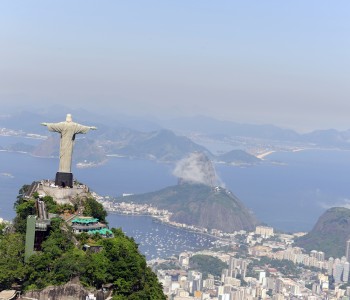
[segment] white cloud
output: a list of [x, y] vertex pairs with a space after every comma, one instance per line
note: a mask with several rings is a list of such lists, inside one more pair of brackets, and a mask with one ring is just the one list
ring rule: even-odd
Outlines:
[[327, 209], [329, 209], [335, 207], [344, 207], [350, 209], [350, 199], [346, 198], [342, 198], [344, 199], [339, 199], [337, 202], [329, 203], [320, 202], [319, 204], [322, 208]]
[[175, 168], [173, 172], [173, 175], [179, 178], [184, 181], [189, 182], [205, 184], [205, 185], [212, 186], [218, 185], [219, 181], [212, 163], [203, 153], [196, 152], [191, 154], [177, 163]]

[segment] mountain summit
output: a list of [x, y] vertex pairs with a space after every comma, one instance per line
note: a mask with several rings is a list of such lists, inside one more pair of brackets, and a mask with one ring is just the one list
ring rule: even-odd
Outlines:
[[309, 251], [316, 250], [325, 252], [327, 257], [341, 257], [345, 255], [345, 248], [346, 242], [350, 237], [350, 209], [342, 207], [334, 207], [329, 209], [320, 217], [312, 230], [306, 235], [300, 238], [296, 241], [296, 245], [300, 246]]
[[253, 230], [258, 221], [255, 218], [239, 199], [231, 192], [219, 186], [219, 179], [216, 174], [214, 166], [208, 157], [204, 154], [200, 152], [194, 152], [189, 155], [177, 163], [173, 173], [180, 180], [178, 185], [168, 187], [158, 191], [139, 195], [133, 195], [117, 200], [138, 203], [144, 203], [151, 204], [161, 209], [165, 209], [173, 213], [170, 220], [180, 223], [197, 226], [209, 229], [216, 229], [228, 232], [243, 230]]
[[202, 227], [209, 229], [216, 229], [228, 232], [243, 230], [253, 230], [258, 222], [251, 213], [238, 198], [229, 191], [220, 187], [211, 187], [204, 184], [183, 182], [177, 185], [168, 187], [158, 191], [139, 195], [133, 195], [116, 200], [127, 202], [152, 204], [158, 208], [167, 210], [173, 213], [171, 217], [171, 221]]
[[216, 175], [214, 167], [212, 163], [206, 155], [200, 152], [194, 152], [178, 162], [173, 173], [177, 177], [179, 178], [179, 183], [198, 183], [206, 185], [212, 187], [218, 185], [218, 179]]

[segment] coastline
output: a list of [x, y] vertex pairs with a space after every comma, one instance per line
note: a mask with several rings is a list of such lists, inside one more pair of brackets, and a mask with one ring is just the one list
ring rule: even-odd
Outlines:
[[80, 169], [88, 168], [92, 168], [99, 167], [103, 165], [108, 162], [108, 159], [105, 159], [99, 162], [80, 162], [76, 163], [76, 167]]
[[273, 153], [278, 152], [274, 150], [270, 150], [272, 151], [269, 151], [256, 155], [256, 157], [262, 160], [264, 160], [265, 157]]
[[289, 152], [293, 153], [298, 152], [309, 150], [333, 150], [333, 149], [315, 148], [295, 148], [297, 149], [283, 150], [272, 150], [261, 153], [255, 156], [258, 158], [262, 160], [264, 160], [264, 158], [274, 153], [281, 152]]
[[[124, 216], [137, 217], [151, 217], [153, 221], [153, 222], [162, 224], [170, 227], [175, 228], [194, 233], [202, 235], [205, 235], [216, 239], [229, 242], [230, 240], [231, 239], [222, 237], [206, 232], [205, 232], [188, 227], [186, 226], [191, 226], [186, 224], [181, 224], [177, 225], [151, 214], [145, 214], [125, 213], [107, 210], [107, 212], [112, 214]], [[203, 228], [203, 230], [208, 230], [205, 228]]]

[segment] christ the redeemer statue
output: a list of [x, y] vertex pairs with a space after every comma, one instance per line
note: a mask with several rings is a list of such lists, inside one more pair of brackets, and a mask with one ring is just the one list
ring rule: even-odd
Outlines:
[[60, 145], [60, 155], [59, 170], [56, 175], [55, 185], [65, 187], [73, 187], [73, 176], [71, 170], [73, 147], [76, 134], [84, 134], [91, 130], [96, 130], [97, 128], [93, 126], [86, 126], [73, 122], [71, 114], [67, 114], [66, 121], [57, 123], [41, 123], [41, 125], [47, 126], [49, 130], [53, 132], [57, 132], [61, 134]]

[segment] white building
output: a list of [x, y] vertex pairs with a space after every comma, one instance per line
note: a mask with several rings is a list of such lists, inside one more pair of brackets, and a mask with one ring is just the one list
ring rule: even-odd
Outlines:
[[274, 235], [274, 229], [271, 227], [261, 226], [257, 226], [255, 232], [255, 234], [260, 235], [265, 238], [267, 238]]

